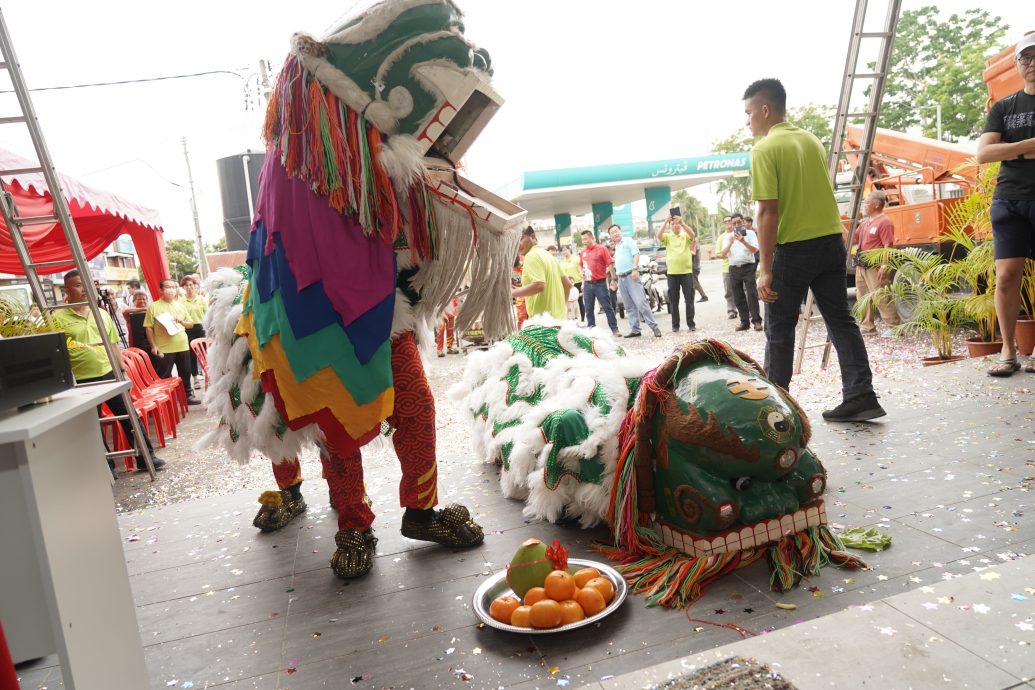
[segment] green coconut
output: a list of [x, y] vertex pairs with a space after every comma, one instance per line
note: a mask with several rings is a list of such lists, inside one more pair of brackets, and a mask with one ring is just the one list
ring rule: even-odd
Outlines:
[[547, 575], [555, 569], [553, 563], [547, 556], [547, 545], [534, 537], [524, 542], [514, 555], [507, 570], [507, 581], [511, 588], [517, 596], [523, 599], [530, 588], [543, 586]]

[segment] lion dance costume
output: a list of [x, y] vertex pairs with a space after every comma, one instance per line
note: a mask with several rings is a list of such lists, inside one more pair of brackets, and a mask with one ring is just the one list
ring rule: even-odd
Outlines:
[[812, 431], [803, 411], [788, 393], [767, 380], [759, 364], [722, 341], [704, 340], [683, 345], [656, 368], [626, 355], [608, 334], [537, 318], [515, 335], [486, 352], [471, 354], [464, 380], [450, 391], [473, 416], [475, 453], [502, 466], [501, 485], [505, 496], [526, 500], [525, 515], [555, 521], [563, 517], [578, 519], [585, 527], [607, 520], [614, 542], [597, 548], [616, 562], [634, 591], [648, 595], [648, 603], [683, 608], [699, 598], [707, 585], [731, 571], [764, 558], [769, 564], [773, 591], [785, 591], [829, 564], [860, 568], [864, 563], [847, 551], [828, 527], [822, 498], [826, 485], [826, 471], [807, 445]]
[[489, 337], [501, 337], [515, 328], [509, 304], [509, 270], [524, 213], [459, 176], [455, 165], [502, 102], [489, 85], [490, 59], [463, 36], [462, 16], [450, 0], [391, 0], [378, 4], [319, 40], [297, 33], [270, 100], [264, 130], [267, 147], [249, 243], [247, 271], [220, 271], [209, 286], [215, 301], [206, 325], [213, 339], [208, 354], [216, 380], [206, 399], [221, 425], [206, 441], [220, 440], [234, 458], [246, 462], [257, 450], [271, 459], [280, 491], [264, 493], [255, 525], [265, 530], [277, 529], [305, 509], [297, 454], [304, 443], [317, 442], [339, 529], [331, 569], [345, 579], [367, 573], [374, 560], [373, 514], [364, 494], [361, 446], [382, 434], [389, 434], [401, 464], [400, 503], [406, 509], [401, 530], [406, 536], [463, 548], [482, 542], [482, 531], [462, 505], [433, 510], [438, 500], [434, 402], [417, 346], [430, 337], [429, 326], [466, 280], [470, 289], [458, 325], [461, 329], [480, 318]]

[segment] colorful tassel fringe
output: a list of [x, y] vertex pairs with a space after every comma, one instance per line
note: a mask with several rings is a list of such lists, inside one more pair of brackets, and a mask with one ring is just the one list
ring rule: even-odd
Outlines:
[[653, 450], [637, 447], [649, 442], [652, 417], [662, 397], [671, 394], [669, 387], [680, 366], [705, 356], [746, 369], [759, 368], [751, 359], [722, 342], [710, 340], [687, 345], [661, 366], [643, 375], [635, 402], [623, 421], [619, 434], [619, 452], [608, 517], [614, 544], [594, 544], [592, 549], [621, 564], [616, 568], [629, 583], [632, 593], [646, 594], [648, 607], [659, 605], [680, 609], [688, 607], [702, 596], [709, 585], [731, 572], [765, 558], [770, 568], [772, 591], [783, 592], [797, 586], [803, 578], [818, 575], [823, 567], [832, 564], [842, 567], [866, 568], [862, 560], [844, 550], [844, 546], [826, 526], [813, 527], [768, 545], [704, 557], [694, 557], [662, 543], [650, 525], [650, 514], [640, 511], [638, 504], [636, 454]]
[[[304, 180], [336, 210], [357, 218], [367, 236], [376, 235], [393, 244], [402, 232], [406, 235], [406, 243], [420, 260], [434, 259], [436, 251], [435, 216], [428, 191], [428, 181], [420, 177], [401, 194], [380, 162], [383, 134], [327, 90], [307, 71], [296, 57], [290, 56], [284, 66], [268, 104], [263, 133], [269, 152], [278, 152], [289, 176]], [[408, 211], [410, 222], [405, 221], [404, 208]]]

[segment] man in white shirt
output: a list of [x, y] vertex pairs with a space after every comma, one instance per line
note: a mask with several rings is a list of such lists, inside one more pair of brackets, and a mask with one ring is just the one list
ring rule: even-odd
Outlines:
[[755, 279], [755, 254], [758, 250], [758, 242], [756, 234], [745, 226], [742, 214], [737, 213], [732, 216], [734, 227], [732, 233], [726, 236], [725, 244], [719, 256], [729, 260], [729, 273], [732, 291], [740, 321], [735, 331], [745, 331], [753, 326], [756, 331], [763, 330]]

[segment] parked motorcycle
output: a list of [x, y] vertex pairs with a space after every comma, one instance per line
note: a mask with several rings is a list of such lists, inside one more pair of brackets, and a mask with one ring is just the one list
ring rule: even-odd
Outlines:
[[651, 260], [648, 271], [641, 275], [641, 280], [646, 293], [647, 299], [652, 312], [657, 312], [666, 308], [667, 304], [667, 284], [665, 275], [659, 271], [657, 262]]

